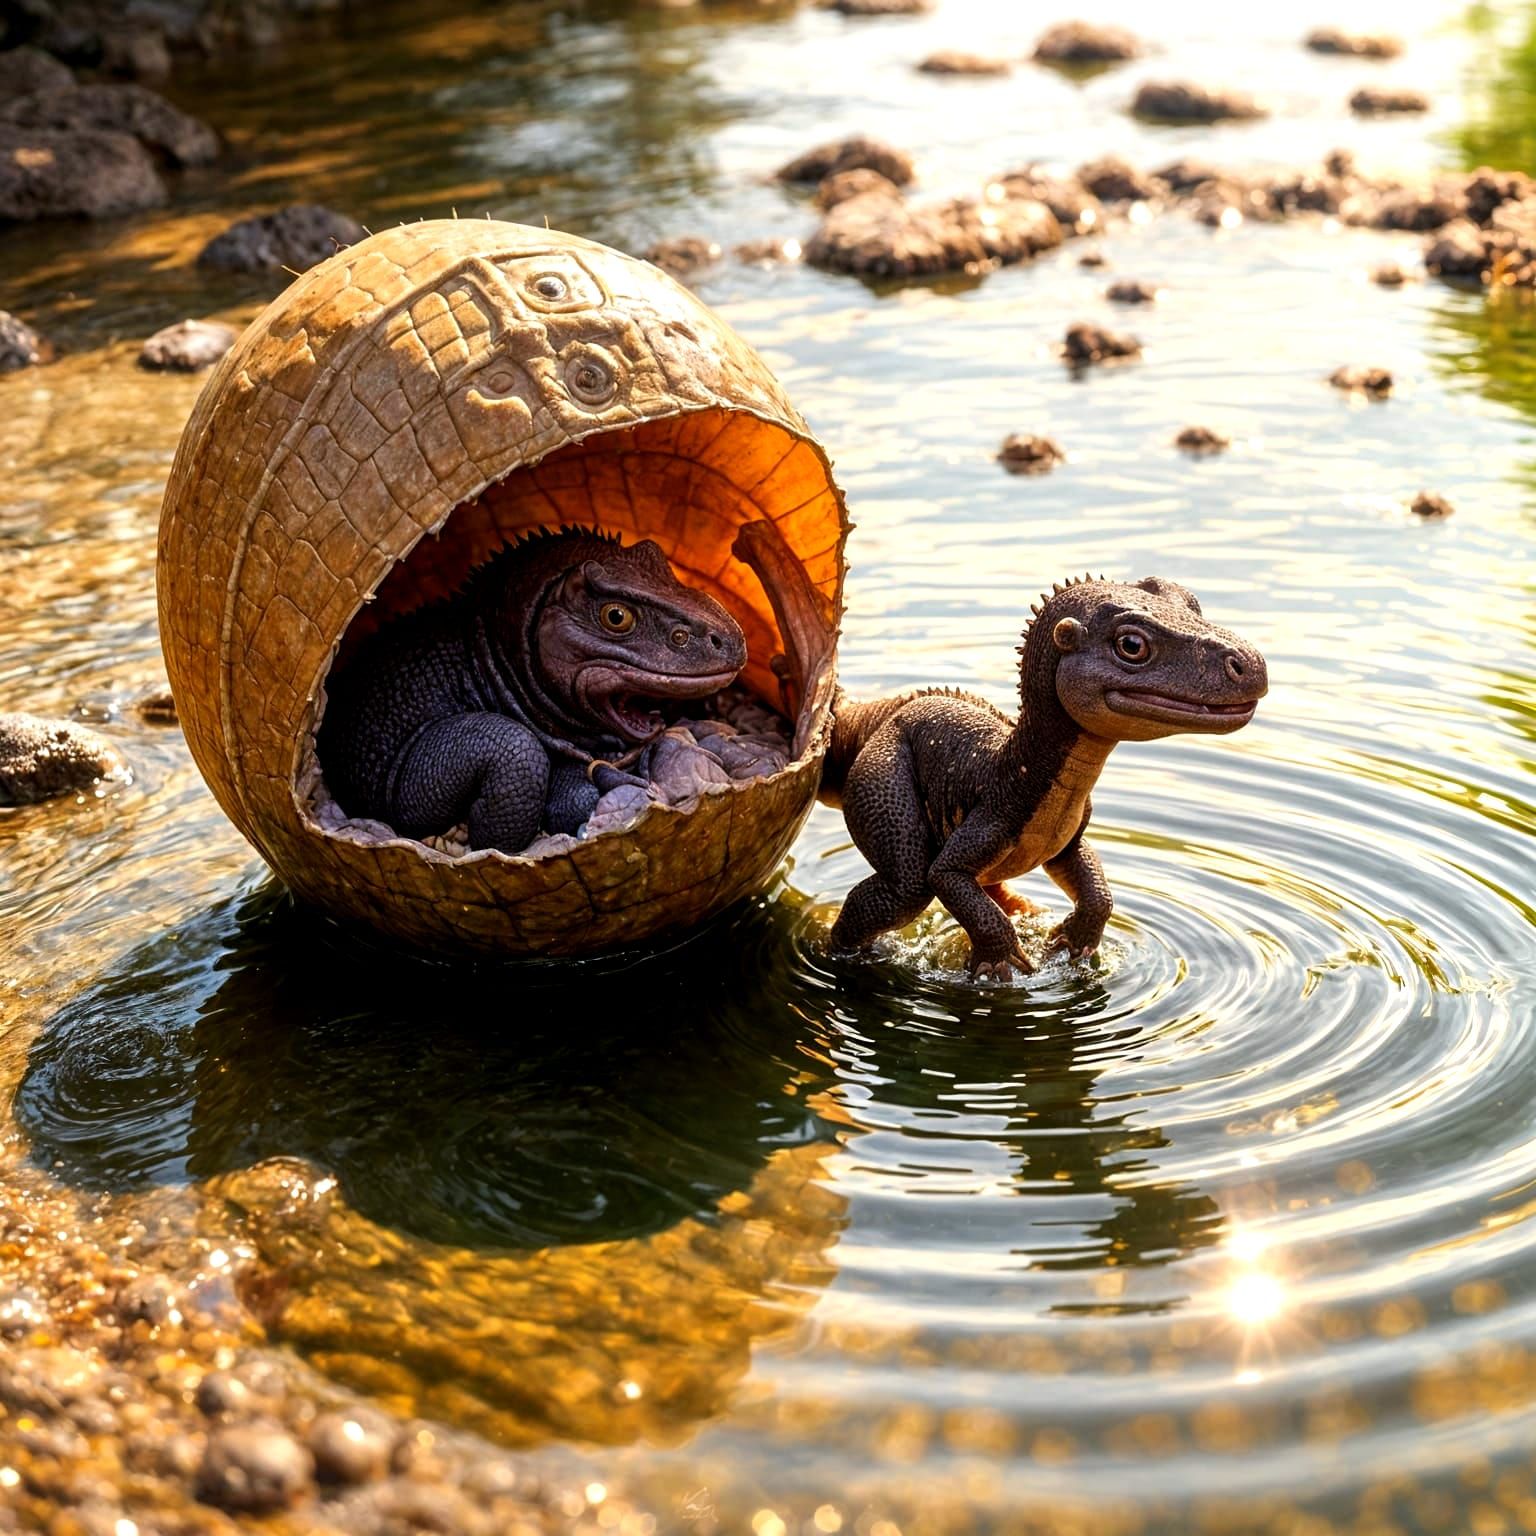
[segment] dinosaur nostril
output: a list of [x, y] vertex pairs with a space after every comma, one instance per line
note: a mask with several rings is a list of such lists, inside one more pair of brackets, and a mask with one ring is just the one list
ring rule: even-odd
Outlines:
[[1237, 653], [1229, 652], [1225, 658], [1225, 669], [1229, 677], [1235, 681], [1239, 681], [1244, 677], [1246, 669], [1243, 659]]
[[724, 642], [722, 636], [717, 632], [710, 632], [709, 639], [710, 644], [714, 650], [719, 651], [724, 649]]

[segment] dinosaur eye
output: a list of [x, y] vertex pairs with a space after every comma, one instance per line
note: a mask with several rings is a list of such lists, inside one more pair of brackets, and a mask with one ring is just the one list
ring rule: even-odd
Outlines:
[[566, 298], [569, 292], [568, 286], [563, 278], [554, 273], [543, 273], [533, 278], [530, 286], [537, 295], [547, 301], [556, 302]]
[[619, 635], [629, 634], [635, 626], [636, 618], [635, 611], [623, 603], [608, 602], [601, 605], [598, 610], [598, 619], [603, 628], [611, 633]]
[[1117, 634], [1114, 640], [1114, 647], [1117, 655], [1126, 662], [1133, 664], [1141, 664], [1149, 659], [1151, 652], [1150, 641], [1140, 631], [1127, 629]]
[[683, 649], [687, 647], [691, 638], [690, 632], [686, 627], [678, 626], [671, 631], [669, 638], [671, 644], [674, 648]]

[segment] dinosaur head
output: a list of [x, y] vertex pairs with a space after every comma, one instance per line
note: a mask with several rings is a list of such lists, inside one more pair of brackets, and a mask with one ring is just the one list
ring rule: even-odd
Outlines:
[[1023, 683], [1026, 700], [1032, 687], [1051, 686], [1059, 703], [1083, 730], [1109, 740], [1150, 740], [1181, 732], [1226, 734], [1247, 724], [1268, 687], [1265, 658], [1246, 640], [1205, 620], [1195, 595], [1174, 582], [1151, 576], [1130, 584], [1086, 578], [1057, 586], [1037, 607], [1023, 647]]
[[730, 684], [747, 660], [745, 638], [735, 619], [712, 597], [678, 582], [660, 548], [650, 540], [626, 547], [613, 540], [585, 538], [571, 551], [577, 557], [549, 582], [530, 638], [541, 692], [576, 735], [611, 735], [628, 742], [644, 742], [657, 734], [665, 722], [657, 707], [661, 700], [703, 698]]

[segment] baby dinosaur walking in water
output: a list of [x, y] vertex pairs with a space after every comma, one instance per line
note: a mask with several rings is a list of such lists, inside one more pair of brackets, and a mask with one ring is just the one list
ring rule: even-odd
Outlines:
[[1267, 687], [1266, 662], [1253, 645], [1205, 620], [1195, 595], [1171, 581], [1150, 577], [1131, 584], [1084, 578], [1059, 586], [1037, 606], [1020, 648], [1020, 714], [1014, 720], [975, 695], [934, 688], [863, 703], [839, 693], [819, 797], [842, 810], [854, 841], [876, 871], [852, 889], [830, 936], [834, 948], [856, 950], [915, 919], [936, 896], [970, 936], [972, 974], [1003, 980], [1035, 968], [1022, 952], [1009, 914], [1031, 908], [1006, 890], [1003, 882], [1042, 866], [1073, 903], [1072, 913], [1053, 931], [1048, 946], [1080, 959], [1097, 950], [1112, 910], [1111, 894], [1097, 855], [1084, 839], [1091, 813], [1090, 793], [1115, 744], [1180, 733], [1226, 734], [1247, 725]]

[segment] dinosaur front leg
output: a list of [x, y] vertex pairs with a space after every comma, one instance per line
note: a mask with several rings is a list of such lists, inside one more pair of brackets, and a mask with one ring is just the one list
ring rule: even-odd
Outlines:
[[1113, 898], [1097, 853], [1082, 839], [1087, 817], [1066, 848], [1044, 866], [1048, 874], [1074, 904], [1072, 913], [1053, 930], [1047, 945], [1048, 950], [1065, 950], [1072, 959], [1086, 958], [1098, 949], [1113, 907]]
[[1010, 980], [1014, 964], [1026, 975], [1036, 969], [1023, 953], [1009, 917], [980, 881], [979, 872], [993, 865], [1006, 848], [1010, 839], [990, 816], [973, 812], [947, 841], [928, 872], [928, 886], [964, 929], [971, 942], [970, 970], [976, 977]]

